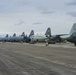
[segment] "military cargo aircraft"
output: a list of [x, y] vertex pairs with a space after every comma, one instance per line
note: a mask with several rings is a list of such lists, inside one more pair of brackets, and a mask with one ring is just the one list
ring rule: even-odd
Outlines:
[[74, 23], [72, 28], [69, 34], [63, 34], [55, 35], [51, 35], [51, 37], [48, 37], [48, 43], [55, 42], [53, 43], [59, 42], [59, 43], [64, 41], [65, 40], [66, 40], [70, 42], [75, 44], [76, 47], [76, 23]]
[[50, 38], [51, 36], [51, 31], [49, 27], [44, 35], [33, 35], [30, 40], [32, 40], [30, 41], [35, 43], [38, 42], [45, 42], [49, 36]]
[[74, 23], [71, 30], [69, 34], [64, 36], [60, 36], [60, 38], [68, 41], [72, 43], [74, 43], [75, 47], [76, 45], [76, 23]]
[[34, 36], [34, 31], [33, 30], [31, 31], [29, 36], [25, 35], [24, 31], [22, 34], [23, 35], [17, 36], [16, 36], [15, 32], [13, 36], [14, 37], [10, 37], [10, 42], [30, 42], [30, 39], [33, 34]]
[[[17, 37], [15, 32], [12, 37], [8, 38], [10, 39], [10, 42], [25, 42], [26, 38], [24, 37], [26, 37], [24, 32], [23, 31], [22, 35], [18, 36]], [[23, 36], [23, 34], [24, 34], [24, 35]]]
[[21, 36], [16, 36], [16, 33], [14, 33], [12, 37], [10, 36], [8, 36], [8, 34], [4, 37], [0, 38], [0, 41], [5, 42], [19, 42], [23, 41], [21, 42], [25, 41], [25, 35], [23, 35], [24, 31]]
[[10, 42], [10, 37], [7, 33], [5, 37], [0, 37], [0, 42]]
[[31, 41], [32, 36], [34, 36], [34, 30], [31, 30], [30, 34], [28, 35], [30, 36], [26, 36], [26, 43], [30, 43]]
[[33, 29], [28, 37], [27, 38], [27, 34], [26, 36], [24, 32], [19, 36], [16, 36], [16, 33], [13, 34], [13, 36], [8, 36], [8, 34], [4, 37], [0, 37], [0, 41], [3, 42], [30, 42], [30, 39], [33, 34], [34, 36], [34, 32]]

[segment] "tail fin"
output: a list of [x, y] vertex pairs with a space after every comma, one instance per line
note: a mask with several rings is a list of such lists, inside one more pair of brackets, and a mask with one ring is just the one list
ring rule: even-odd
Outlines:
[[30, 36], [34, 35], [34, 31], [33, 29], [30, 33], [29, 37], [32, 37]]
[[16, 37], [16, 33], [15, 34], [14, 32], [13, 37]]
[[6, 34], [6, 37], [8, 37], [8, 34]]
[[48, 28], [45, 34], [47, 36], [51, 36], [51, 30], [52, 29]]
[[70, 32], [70, 36], [71, 35], [75, 32], [76, 32], [76, 23], [74, 23], [72, 28]]
[[21, 36], [25, 36], [25, 31], [24, 33], [23, 31]]

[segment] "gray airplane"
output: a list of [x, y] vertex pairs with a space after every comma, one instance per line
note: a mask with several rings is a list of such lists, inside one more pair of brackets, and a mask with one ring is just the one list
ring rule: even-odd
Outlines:
[[22, 35], [18, 36], [17, 37], [15, 32], [12, 37], [9, 38], [10, 42], [25, 42], [26, 38], [24, 37], [26, 37], [24, 32], [23, 31]]
[[25, 41], [25, 37], [27, 37], [23, 34], [25, 34], [23, 31], [22, 35], [18, 36], [17, 37], [15, 32], [12, 37], [10, 36], [8, 36], [8, 34], [4, 37], [0, 38], [0, 41], [5, 42], [21, 42]]
[[72, 43], [74, 43], [75, 47], [76, 45], [76, 23], [74, 23], [72, 28], [69, 34], [64, 36], [60, 36], [60, 38], [68, 41]]
[[7, 36], [0, 38], [1, 43], [2, 42], [6, 42], [10, 41], [10, 38], [8, 34], [5, 35]]
[[69, 34], [65, 34], [55, 35], [51, 35], [51, 37], [48, 37], [48, 41], [49, 43], [54, 42], [54, 43], [59, 42], [59, 43], [64, 41], [65, 40], [70, 41], [68, 42], [74, 43], [75, 47], [76, 45], [76, 23], [74, 23], [72, 28]]
[[30, 36], [26, 36], [26, 43], [30, 43], [31, 41], [32, 36], [34, 36], [34, 30], [31, 30], [30, 34], [28, 35]]
[[50, 38], [51, 36], [51, 32], [50, 28], [48, 28], [45, 34], [46, 35], [33, 35], [30, 40], [32, 40], [30, 41], [35, 43], [38, 42], [45, 42], [49, 36]]
[[28, 37], [27, 38], [27, 34], [26, 36], [24, 32], [23, 31], [22, 35], [18, 36], [17, 37], [15, 32], [13, 35], [14, 36], [8, 36], [8, 34], [4, 37], [0, 37], [0, 41], [3, 42], [30, 42], [30, 39], [33, 34], [34, 36], [34, 32], [33, 29]]

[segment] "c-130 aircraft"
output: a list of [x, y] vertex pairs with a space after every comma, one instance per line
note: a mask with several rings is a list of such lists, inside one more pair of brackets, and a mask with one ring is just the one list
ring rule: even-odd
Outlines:
[[76, 45], [76, 23], [74, 23], [69, 34], [64, 36], [60, 36], [62, 37], [60, 38], [68, 41], [72, 43], [74, 43], [75, 47]]
[[0, 41], [3, 42], [25, 42], [30, 41], [30, 38], [33, 34], [34, 36], [34, 31], [33, 30], [31, 31], [29, 36], [25, 35], [24, 31], [20, 36], [16, 36], [16, 33], [13, 34], [13, 36], [8, 36], [8, 33], [5, 37], [1, 38], [0, 37]]
[[65, 40], [70, 41], [68, 42], [74, 43], [75, 47], [76, 45], [76, 23], [74, 23], [69, 34], [64, 34], [54, 35], [50, 35], [52, 36], [48, 38], [48, 42], [50, 43], [51, 41], [58, 42], [63, 42]]

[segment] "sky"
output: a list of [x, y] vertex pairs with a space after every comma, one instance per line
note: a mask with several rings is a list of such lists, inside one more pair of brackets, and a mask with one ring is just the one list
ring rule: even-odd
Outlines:
[[23, 32], [25, 32], [25, 34], [29, 34], [31, 30], [34, 30], [35, 32], [35, 34], [45, 34], [47, 28], [50, 27], [51, 29], [51, 33], [54, 34], [58, 34], [69, 33], [71, 28], [74, 22], [75, 24], [76, 20], [76, 0], [0, 0], [0, 34], [11, 34], [15, 33], [20, 34]]

